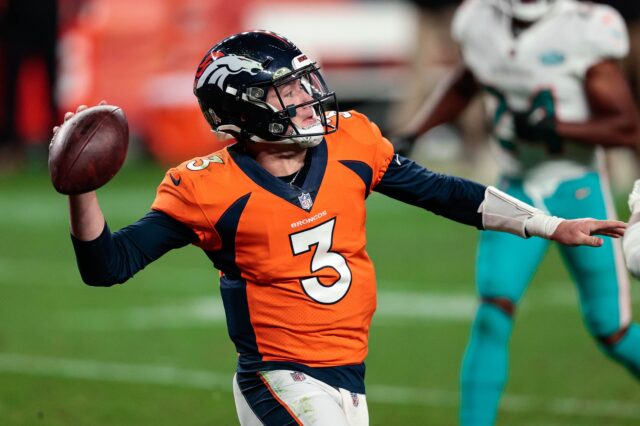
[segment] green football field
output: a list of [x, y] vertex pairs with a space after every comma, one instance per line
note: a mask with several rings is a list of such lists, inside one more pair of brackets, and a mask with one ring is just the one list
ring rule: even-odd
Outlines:
[[[205, 255], [193, 247], [170, 253], [123, 285], [104, 289], [85, 286], [79, 278], [69, 237], [65, 197], [54, 193], [45, 170], [30, 170], [17, 176], [0, 178], [0, 425], [237, 425], [231, 389], [236, 354], [226, 332], [216, 274]], [[458, 372], [476, 302], [472, 283], [476, 231], [375, 194], [370, 197], [368, 225], [369, 252], [377, 266], [380, 305], [372, 326], [366, 372], [371, 425], [455, 425], [457, 420]], [[553, 426], [568, 425], [640, 425], [640, 388], [634, 379], [600, 353], [582, 326], [573, 286], [561, 265], [555, 248], [551, 250], [519, 309], [511, 347], [511, 373], [499, 416], [499, 425]], [[147, 211], [164, 170], [153, 165], [128, 163], [121, 173], [98, 194], [113, 231], [139, 218]], [[631, 282], [635, 310], [640, 312], [638, 282]]]

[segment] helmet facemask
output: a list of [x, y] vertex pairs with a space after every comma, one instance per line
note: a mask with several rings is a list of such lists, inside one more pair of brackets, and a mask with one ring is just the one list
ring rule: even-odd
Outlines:
[[337, 123], [329, 123], [326, 117], [326, 112], [336, 107], [335, 93], [329, 91], [315, 64], [311, 64], [293, 71], [286, 69], [278, 70], [274, 75], [274, 82], [261, 86], [255, 86], [247, 89], [249, 101], [254, 102], [272, 111], [271, 119], [267, 126], [270, 138], [251, 137], [252, 141], [284, 144], [297, 144], [306, 148], [315, 146], [321, 142], [324, 136], [337, 131]]

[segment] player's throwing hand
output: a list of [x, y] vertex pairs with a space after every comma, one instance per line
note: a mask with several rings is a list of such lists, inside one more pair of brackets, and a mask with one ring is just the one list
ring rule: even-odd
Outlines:
[[97, 106], [89, 108], [84, 105], [79, 106], [75, 114], [69, 111], [65, 115], [65, 120], [63, 124], [54, 128], [54, 133], [49, 148], [49, 155], [48, 162], [51, 180], [56, 190], [62, 194], [73, 195], [91, 192], [104, 185], [119, 171], [125, 160], [128, 147], [129, 131], [128, 124], [124, 113], [120, 107], [107, 105], [102, 102]]

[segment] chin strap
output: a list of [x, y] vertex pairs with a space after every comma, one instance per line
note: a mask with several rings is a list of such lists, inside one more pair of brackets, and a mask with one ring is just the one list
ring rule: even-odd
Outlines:
[[537, 236], [548, 239], [552, 236], [558, 226], [564, 219], [548, 215], [542, 211], [507, 194], [490, 185], [486, 190], [484, 200], [479, 207], [478, 212], [482, 214], [482, 219], [484, 230], [494, 230], [512, 233], [521, 237], [526, 238], [533, 236]]

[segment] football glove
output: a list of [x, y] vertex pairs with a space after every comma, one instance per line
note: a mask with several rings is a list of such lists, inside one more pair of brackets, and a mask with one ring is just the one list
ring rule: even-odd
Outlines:
[[639, 205], [640, 197], [640, 179], [635, 181], [635, 182], [632, 190], [628, 197], [628, 202], [629, 208], [631, 213], [635, 213], [636, 209], [640, 209], [640, 203]]
[[550, 152], [557, 153], [561, 151], [562, 146], [562, 142], [556, 131], [556, 121], [554, 117], [543, 110], [539, 108], [526, 112], [513, 112], [513, 121], [515, 134], [518, 138], [527, 142], [538, 143], [544, 143], [548, 145]]

